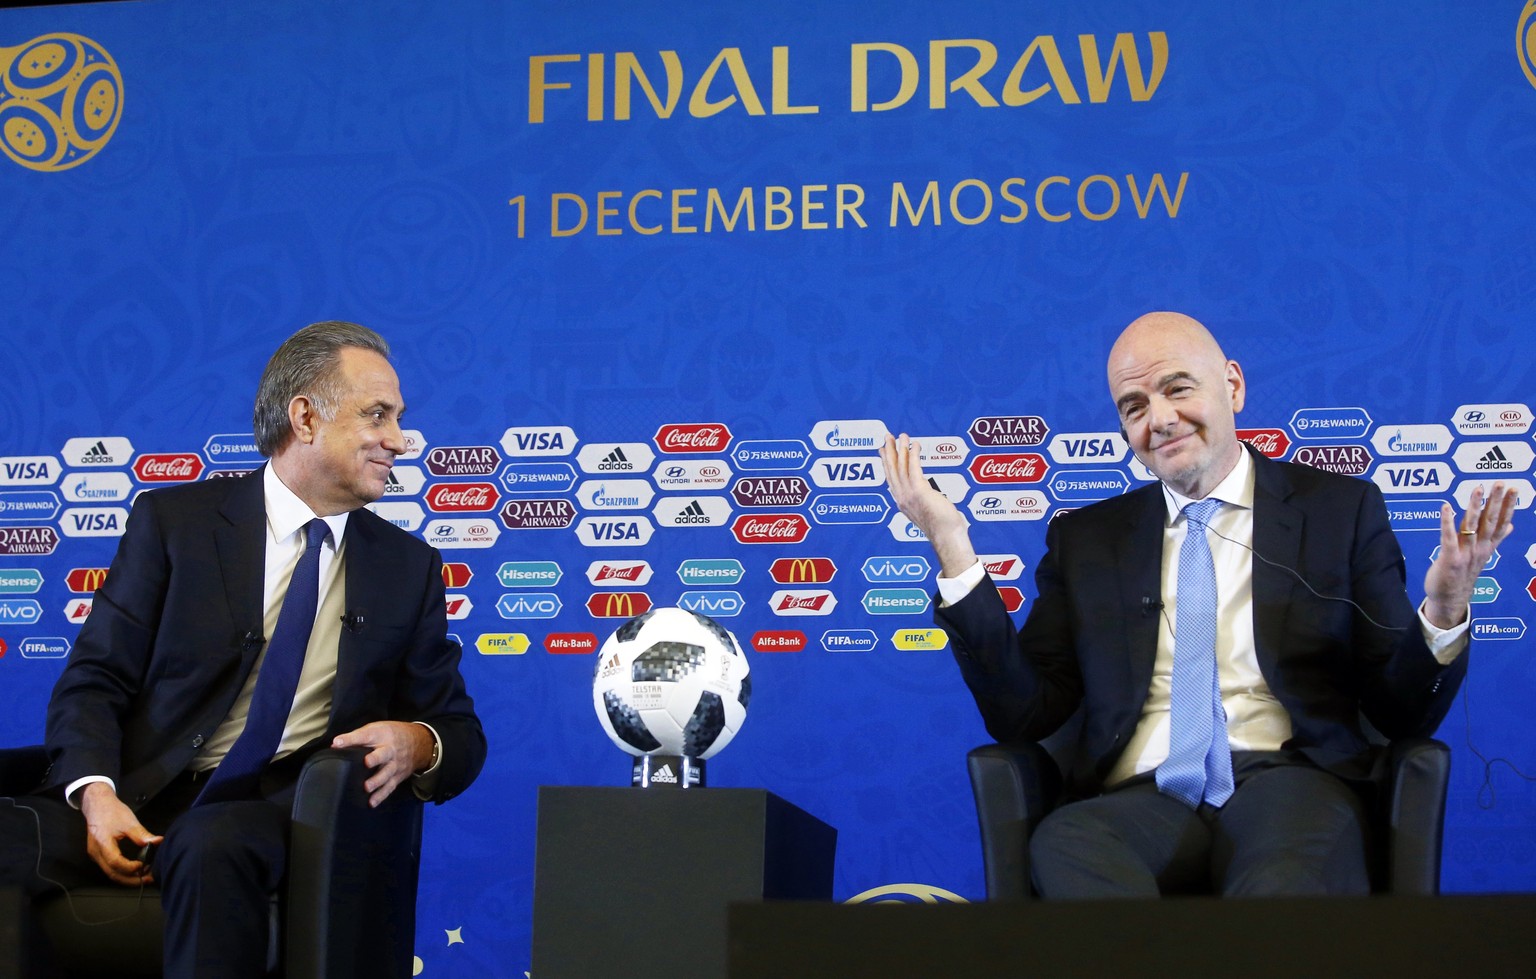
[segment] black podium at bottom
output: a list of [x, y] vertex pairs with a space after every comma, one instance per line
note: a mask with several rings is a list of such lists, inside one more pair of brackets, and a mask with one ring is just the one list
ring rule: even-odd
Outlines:
[[726, 972], [726, 908], [730, 902], [776, 900], [831, 900], [836, 830], [768, 791], [753, 789], [655, 789], [546, 786], [539, 788], [532, 942], [532, 974], [541, 979], [595, 979], [606, 975], [634, 979], [723, 979]]

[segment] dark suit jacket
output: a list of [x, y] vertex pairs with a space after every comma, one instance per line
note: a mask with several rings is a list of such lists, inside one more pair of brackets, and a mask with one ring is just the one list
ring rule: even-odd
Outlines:
[[[260, 648], [264, 567], [265, 509], [260, 471], [244, 478], [213, 480], [144, 493], [136, 500], [108, 574], [54, 690], [47, 713], [46, 742], [52, 764], [48, 785], [56, 788], [93, 773], [114, 778], [119, 798], [137, 810], [180, 774], [230, 710]], [[341, 632], [330, 722], [325, 734], [300, 750], [304, 754], [328, 745], [332, 737], [376, 720], [426, 721], [440, 734], [444, 754], [433, 801], [443, 802], [465, 789], [478, 774], [486, 754], [485, 739], [458, 668], [460, 649], [447, 639], [441, 560], [436, 550], [364, 509], [351, 513], [346, 529], [345, 608], [350, 616], [363, 615], [363, 626]]]
[[[1315, 763], [1351, 780], [1368, 777], [1375, 754], [1360, 728], [1361, 713], [1387, 738], [1431, 733], [1445, 715], [1466, 671], [1467, 654], [1444, 668], [1430, 655], [1405, 588], [1404, 561], [1375, 484], [1253, 454], [1255, 464], [1253, 606], [1256, 651], [1261, 672], [1292, 720], [1293, 735], [1285, 747], [1298, 749]], [[1131, 737], [1149, 691], [1157, 644], [1161, 559], [1166, 508], [1159, 484], [1056, 517], [1047, 532], [1047, 551], [1036, 571], [1038, 596], [1021, 631], [1016, 629], [990, 579], [954, 606], [936, 610], [936, 622], [948, 632], [957, 661], [992, 736], [1000, 741], [1038, 740], [1052, 733], [1081, 706], [1083, 727], [1079, 746], [1083, 769], [1068, 774], [1078, 794], [1095, 791]], [[1317, 597], [1307, 586], [1324, 596], [1350, 598], [1381, 625], [1374, 625], [1351, 604]]]

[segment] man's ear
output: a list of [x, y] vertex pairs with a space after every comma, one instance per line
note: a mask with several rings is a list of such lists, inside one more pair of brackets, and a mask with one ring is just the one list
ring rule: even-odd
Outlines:
[[1239, 413], [1243, 410], [1246, 394], [1246, 385], [1241, 367], [1237, 362], [1228, 360], [1226, 365], [1225, 380], [1230, 392], [1232, 407], [1234, 414]]
[[307, 444], [313, 442], [316, 435], [316, 414], [314, 406], [306, 396], [300, 395], [291, 399], [288, 408], [290, 427], [296, 441]]

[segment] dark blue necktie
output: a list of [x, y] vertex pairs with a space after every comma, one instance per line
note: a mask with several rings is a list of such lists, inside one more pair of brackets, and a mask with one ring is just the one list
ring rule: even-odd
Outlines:
[[1185, 506], [1186, 532], [1180, 551], [1177, 579], [1176, 630], [1170, 698], [1170, 739], [1168, 759], [1155, 771], [1158, 789], [1196, 809], [1204, 801], [1216, 807], [1224, 804], [1234, 791], [1230, 749], [1216, 663], [1216, 618], [1217, 600], [1214, 567], [1205, 527], [1222, 503], [1208, 498]]
[[317, 611], [321, 546], [329, 536], [329, 528], [323, 519], [315, 518], [306, 525], [307, 545], [291, 575], [277, 623], [260, 668], [244, 728], [199, 795], [197, 804], [256, 797], [262, 773], [277, 750], [289, 716]]

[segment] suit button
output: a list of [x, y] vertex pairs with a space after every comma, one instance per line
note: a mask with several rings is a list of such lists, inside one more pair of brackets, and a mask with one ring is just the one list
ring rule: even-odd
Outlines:
[[196, 735], [192, 740], [192, 746], [195, 748], [200, 748], [204, 743], [204, 739], [202, 735]]

